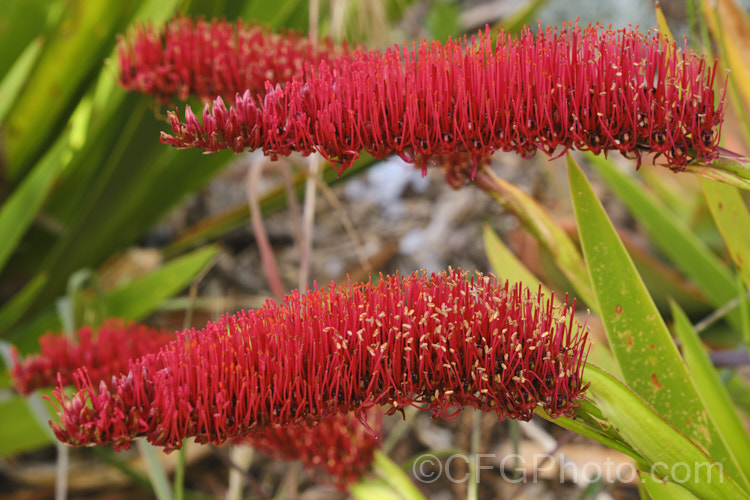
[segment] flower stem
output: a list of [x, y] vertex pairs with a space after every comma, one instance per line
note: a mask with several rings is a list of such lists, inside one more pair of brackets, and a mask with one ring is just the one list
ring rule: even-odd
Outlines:
[[67, 498], [68, 477], [69, 467], [69, 448], [65, 445], [59, 442], [56, 445], [57, 451], [56, 477], [55, 486], [55, 500], [66, 500]]
[[263, 273], [274, 297], [279, 300], [284, 296], [284, 286], [281, 280], [277, 262], [268, 238], [263, 221], [258, 193], [258, 188], [264, 167], [267, 162], [262, 158], [253, 162], [248, 169], [246, 180], [246, 192], [251, 218], [251, 223], [261, 257]]
[[315, 178], [319, 175], [319, 167], [320, 159], [316, 153], [309, 156], [309, 166], [308, 175], [305, 188], [305, 194], [303, 214], [302, 241], [300, 252], [299, 289], [304, 290], [308, 283], [310, 268], [310, 261], [312, 249], [312, 233], [314, 218], [316, 199], [316, 182]]
[[184, 496], [185, 463], [186, 461], [186, 451], [185, 442], [178, 452], [177, 462], [175, 466], [173, 484], [174, 500], [183, 500]]
[[254, 453], [254, 449], [250, 446], [242, 445], [231, 446], [229, 452], [230, 460], [237, 467], [230, 467], [229, 474], [229, 484], [226, 497], [227, 500], [239, 500], [243, 498], [242, 493], [244, 481], [243, 480], [252, 461]]
[[475, 411], [472, 417], [471, 448], [471, 462], [469, 465], [469, 479], [467, 487], [467, 500], [478, 500], [478, 490], [479, 476], [477, 470], [479, 466], [479, 449], [481, 437], [481, 424], [482, 416], [481, 412]]

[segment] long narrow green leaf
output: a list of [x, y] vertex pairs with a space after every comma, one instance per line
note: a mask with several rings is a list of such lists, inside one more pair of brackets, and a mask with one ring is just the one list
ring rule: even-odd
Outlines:
[[700, 500], [695, 495], [675, 482], [665, 481], [651, 474], [645, 473], [640, 473], [641, 485], [650, 499], [655, 500]]
[[722, 162], [717, 159], [711, 165], [697, 164], [687, 164], [684, 171], [692, 173], [698, 176], [703, 180], [707, 179], [729, 185], [744, 190], [750, 190], [750, 166], [737, 162]]
[[180, 0], [145, 0], [138, 10], [137, 10], [132, 19], [132, 23], [149, 21], [155, 25], [166, 21], [175, 14], [181, 2]]
[[731, 79], [732, 84], [736, 85], [746, 104], [750, 102], [750, 60], [746, 50], [747, 44], [750, 40], [750, 19], [745, 11], [739, 6], [735, 0], [720, 0], [714, 1], [702, 0], [703, 19], [707, 22], [715, 41], [721, 44], [722, 61], [725, 67], [731, 68], [736, 77]]
[[676, 176], [671, 172], [651, 168], [653, 169], [641, 169], [636, 173], [631, 174], [643, 183], [651, 197], [658, 200], [660, 204], [668, 209], [669, 213], [673, 213], [682, 221], [684, 226], [693, 227], [692, 225], [699, 223], [695, 219], [698, 210], [702, 209], [703, 199], [698, 180], [687, 176]]
[[[217, 246], [209, 246], [197, 250], [168, 262], [161, 267], [122, 286], [105, 293], [103, 299], [111, 316], [131, 319], [137, 321], [158, 309], [163, 300], [170, 297], [189, 285], [194, 276], [209, 263], [219, 250]], [[53, 308], [48, 308], [27, 324], [12, 331], [8, 339], [12, 343], [23, 353], [32, 352], [36, 349], [38, 336], [48, 331], [61, 330], [60, 320]]]
[[157, 500], [172, 500], [173, 496], [171, 487], [165, 470], [158, 458], [157, 453], [164, 453], [159, 449], [142, 439], [136, 441], [137, 447], [141, 455], [145, 460], [147, 464], [147, 472], [153, 488]]
[[475, 179], [476, 184], [508, 211], [514, 214], [528, 231], [530, 231], [551, 254], [555, 262], [574, 288], [577, 298], [583, 301], [595, 310], [597, 305], [585, 268], [582, 257], [576, 246], [566, 233], [544, 208], [533, 198], [514, 185], [497, 176], [490, 169], [481, 169]]
[[[625, 204], [637, 220], [647, 231], [652, 240], [677, 266], [684, 273], [700, 287], [714, 306], [719, 307], [735, 298], [734, 279], [731, 272], [709, 248], [664, 205], [649, 193], [632, 177], [621, 171], [611, 162], [600, 156], [590, 154], [586, 157], [610, 187]], [[739, 326], [739, 314], [733, 314], [729, 316], [734, 326]]]
[[678, 304], [673, 302], [671, 306], [675, 332], [681, 341], [683, 356], [698, 389], [700, 396], [712, 419], [744, 475], [735, 479], [740, 483], [744, 482], [746, 490], [750, 491], [750, 438], [732, 403], [727, 390], [721, 382], [717, 373], [709, 357], [701, 344], [700, 339], [686, 316]]
[[0, 457], [9, 457], [25, 451], [29, 451], [50, 443], [51, 440], [45, 428], [41, 427], [28, 408], [23, 398], [19, 396], [13, 396], [0, 401], [0, 413], [4, 425], [0, 425]]
[[0, 335], [6, 332], [17, 323], [48, 281], [48, 275], [44, 272], [35, 277], [25, 285], [23, 289], [17, 293], [6, 303], [0, 308]]
[[704, 316], [717, 309], [708, 302], [705, 294], [695, 283], [686, 278], [680, 273], [650, 252], [639, 242], [625, 231], [617, 231], [620, 237], [660, 312], [666, 315], [669, 310], [668, 298], [671, 298], [678, 301], [693, 314]]
[[67, 121], [68, 115], [74, 108], [77, 97], [81, 95], [93, 75], [98, 74], [100, 62], [111, 50], [115, 41], [114, 35], [130, 18], [139, 0], [124, 0], [116, 3], [80, 0], [72, 0], [67, 3], [60, 23], [46, 44], [37, 64], [28, 80], [23, 92], [15, 102], [8, 116], [6, 131], [8, 177], [12, 183], [18, 182], [25, 174], [30, 166]]
[[[669, 421], [677, 425], [692, 440], [703, 445], [712, 458], [723, 465], [732, 476], [739, 476], [730, 452], [722, 441], [720, 435], [708, 416], [691, 378], [653, 301], [606, 213], [579, 166], [568, 155], [568, 170], [571, 193], [586, 263], [598, 304], [601, 318], [612, 350], [622, 371], [626, 383]], [[623, 406], [623, 412], [629, 412], [630, 408]]]
[[419, 490], [398, 465], [393, 462], [390, 458], [381, 451], [376, 450], [373, 463], [374, 469], [379, 476], [389, 484], [393, 490], [399, 492], [405, 500], [423, 500], [424, 497]]
[[66, 147], [65, 141], [61, 138], [41, 161], [34, 168], [32, 172], [12, 194], [8, 200], [0, 209], [0, 242], [0, 271], [2, 269], [26, 231], [40, 210], [52, 186], [64, 165], [61, 159], [62, 153]]
[[0, 25], [0, 71], [0, 75], [7, 75], [11, 70], [12, 66], [18, 62], [24, 52], [32, 41], [39, 38], [46, 39], [49, 26], [55, 24], [61, 12], [63, 0], [2, 0], [2, 21]]
[[739, 409], [745, 413], [746, 418], [750, 418], [750, 382], [740, 373], [736, 371], [731, 371], [726, 379], [726, 386], [732, 400]]
[[[746, 300], [741, 300], [738, 307], [742, 334], [745, 344], [746, 349], [750, 350], [750, 301]], [[748, 288], [744, 283], [741, 277], [739, 275], [736, 280], [737, 296], [740, 297], [746, 297], [748, 293]]]
[[[598, 442], [612, 449], [620, 452], [631, 457], [638, 463], [645, 463], [644, 459], [634, 450], [622, 441], [615, 438], [602, 431], [602, 429], [588, 423], [581, 418], [571, 418], [563, 416], [553, 417], [546, 413], [542, 407], [537, 407], [535, 411], [537, 415], [565, 429], [569, 430]], [[577, 413], [576, 417], [581, 416]]]
[[308, 17], [306, 11], [301, 23], [296, 20], [292, 21], [295, 11], [300, 10], [300, 0], [286, 0], [282, 2], [273, 2], [253, 1], [247, 3], [241, 17], [245, 19], [257, 19], [267, 24], [274, 29], [283, 26], [289, 28], [307, 31]]
[[[632, 390], [610, 375], [592, 365], [587, 365], [583, 378], [590, 383], [589, 397], [601, 411], [604, 417], [615, 427], [622, 438], [641, 456], [647, 461], [649, 468], [646, 472], [668, 480], [672, 478], [701, 499], [749, 499], [749, 495], [741, 489], [728, 473], [728, 469], [707, 455], [703, 450], [660, 415]], [[683, 481], [681, 474], [689, 474], [688, 480]]]
[[[728, 250], [746, 285], [750, 288], [750, 214], [739, 192], [736, 188], [722, 183], [701, 179], [701, 183], [710, 210], [727, 246]], [[730, 288], [734, 290], [734, 285]]]
[[[55, 197], [54, 213], [59, 214], [65, 229], [59, 238], [49, 243], [50, 247], [44, 256], [43, 269], [54, 270], [50, 284], [35, 305], [35, 309], [42, 308], [62, 292], [68, 276], [80, 268], [97, 266], [110, 255], [141, 237], [167, 209], [184, 198], [186, 194], [198, 188], [227, 163], [232, 154], [221, 154], [208, 157], [196, 151], [177, 151], [157, 143], [158, 132], [161, 127], [150, 115], [144, 102], [139, 103], [135, 96], [128, 96], [118, 111], [124, 113], [127, 128], [118, 130], [117, 123], [108, 123], [106, 137], [97, 150], [95, 143], [83, 150], [71, 162], [69, 181], [62, 183], [70, 195], [77, 192], [76, 202], [65, 205], [65, 196]], [[83, 169], [81, 177], [90, 179], [77, 187], [72, 170]], [[84, 151], [99, 160], [95, 163], [84, 158]], [[131, 110], [127, 104], [136, 103]], [[108, 145], [106, 138], [113, 139]]]
[[20, 91], [40, 53], [43, 43], [42, 38], [37, 38], [30, 43], [21, 55], [16, 61], [8, 73], [4, 76], [0, 82], [0, 124], [4, 121], [11, 106]]
[[[484, 225], [483, 230], [483, 234], [485, 249], [492, 270], [499, 278], [513, 282], [524, 282], [532, 291], [536, 291], [536, 287], [540, 280], [530, 271], [526, 267], [502, 241], [499, 237], [488, 225]], [[542, 285], [542, 291], [546, 296], [550, 296], [550, 290], [544, 285]]]
[[381, 479], [369, 479], [355, 483], [349, 487], [349, 494], [354, 498], [358, 500], [404, 500], [404, 497], [395, 491]]
[[195, 251], [187, 255], [173, 260], [159, 269], [128, 284], [107, 293], [106, 298], [109, 313], [114, 317], [131, 318], [140, 318], [156, 309], [163, 300], [173, 295], [188, 285], [193, 278], [200, 271], [215, 257], [219, 250], [218, 246], [208, 246]]

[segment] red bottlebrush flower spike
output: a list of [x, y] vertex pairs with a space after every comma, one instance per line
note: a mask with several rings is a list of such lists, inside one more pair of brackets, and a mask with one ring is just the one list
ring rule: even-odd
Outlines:
[[246, 438], [247, 443], [275, 459], [288, 460], [299, 460], [306, 468], [320, 470], [332, 478], [338, 487], [343, 489], [348, 485], [356, 482], [371, 469], [375, 452], [379, 446], [378, 436], [382, 426], [382, 416], [374, 411], [369, 413], [375, 417], [368, 420], [368, 429], [354, 414], [335, 414], [315, 424], [302, 423], [298, 425], [275, 426]]
[[390, 405], [394, 411], [411, 404], [433, 412], [433, 416], [453, 417], [461, 406], [496, 412], [500, 418], [530, 419], [537, 405], [542, 405], [550, 415], [571, 415], [584, 393], [581, 376], [588, 349], [586, 331], [573, 320], [571, 311], [525, 289], [521, 283], [511, 286], [480, 275], [471, 279], [458, 270], [432, 275], [388, 276], [377, 281], [291, 293], [279, 306], [269, 300], [261, 309], [229, 316], [198, 331], [187, 331], [159, 351], [132, 362], [128, 374], [97, 386], [83, 369], [76, 377], [78, 392], [67, 396], [61, 388], [55, 392], [61, 423], [52, 425], [59, 440], [75, 446], [113, 443], [116, 448], [128, 447], [133, 439], [144, 435], [153, 444], [172, 449], [180, 447], [183, 439], [194, 436], [199, 443], [220, 443], [279, 425], [319, 421], [335, 413], [361, 412], [374, 405]]
[[162, 103], [174, 98], [185, 101], [191, 93], [209, 101], [219, 96], [231, 99], [238, 92], [249, 90], [253, 95], [264, 92], [266, 80], [274, 84], [290, 81], [293, 76], [301, 74], [304, 64], [315, 64], [347, 53], [347, 47], [337, 47], [328, 39], [315, 43], [292, 32], [277, 34], [259, 26], [249, 25], [240, 20], [235, 23], [215, 20], [211, 22], [178, 17], [156, 30], [148, 25], [139, 25], [125, 37], [120, 39], [118, 47], [119, 80], [124, 89], [155, 96]]
[[37, 389], [56, 386], [60, 383], [66, 385], [74, 383], [73, 373], [81, 367], [86, 367], [89, 377], [95, 381], [105, 380], [128, 371], [130, 360], [157, 350], [175, 338], [174, 334], [147, 326], [118, 319], [108, 319], [95, 331], [87, 326], [80, 329], [73, 340], [59, 334], [48, 333], [39, 338], [40, 354], [30, 356], [22, 361], [17, 350], [12, 347], [13, 365], [10, 373], [19, 392], [26, 395]]
[[644, 150], [664, 157], [671, 168], [680, 171], [692, 159], [709, 162], [718, 156], [717, 148], [723, 115], [723, 95], [715, 107], [714, 83], [717, 67], [686, 48], [682, 51], [656, 34], [569, 25], [563, 29], [541, 28], [535, 36], [528, 28], [517, 37], [500, 31], [494, 47], [488, 30], [467, 42], [463, 40], [391, 48], [383, 54], [356, 52], [332, 62], [324, 62], [284, 88], [271, 89], [263, 100], [255, 97], [252, 91], [237, 96], [235, 104], [228, 112], [221, 99], [204, 109], [202, 125], [188, 106], [183, 123], [178, 113], [170, 113], [171, 134], [162, 133], [162, 142], [180, 148], [198, 147], [206, 151], [260, 149], [271, 156], [318, 151], [345, 170], [364, 150], [378, 159], [395, 154], [424, 168], [428, 160], [466, 152], [477, 162], [497, 150], [514, 151], [528, 158], [539, 149], [551, 157], [572, 148], [600, 153], [614, 150], [639, 159]]

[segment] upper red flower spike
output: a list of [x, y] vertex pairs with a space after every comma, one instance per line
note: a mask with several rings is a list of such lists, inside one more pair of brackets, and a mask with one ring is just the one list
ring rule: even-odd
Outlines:
[[717, 68], [686, 48], [682, 51], [655, 33], [567, 25], [561, 29], [540, 27], [536, 36], [527, 28], [517, 37], [500, 31], [493, 46], [489, 30], [467, 40], [413, 44], [381, 53], [356, 51], [333, 62], [323, 62], [283, 88], [269, 88], [266, 97], [258, 98], [253, 90], [236, 96], [234, 106], [228, 111], [220, 99], [204, 109], [202, 124], [187, 107], [183, 123], [178, 113], [170, 113], [171, 134], [162, 133], [162, 142], [181, 148], [197, 147], [207, 151], [261, 149], [271, 156], [318, 151], [345, 170], [363, 150], [379, 159], [394, 154], [425, 167], [427, 160], [468, 152], [476, 162], [497, 150], [514, 151], [529, 157], [539, 149], [551, 156], [574, 148], [598, 153], [612, 151], [639, 158], [644, 150], [664, 157], [671, 168], [681, 170], [692, 159], [708, 162], [716, 158], [720, 127], [723, 117], [723, 91], [717, 105], [713, 87]]
[[10, 373], [19, 392], [26, 395], [37, 389], [56, 386], [60, 381], [65, 385], [73, 383], [73, 372], [82, 367], [86, 367], [90, 378], [97, 382], [128, 371], [130, 360], [157, 350], [175, 338], [174, 334], [147, 326], [118, 319], [108, 319], [95, 331], [86, 325], [75, 334], [76, 341], [59, 334], [48, 333], [39, 338], [40, 354], [29, 356], [22, 362], [17, 350], [12, 346], [13, 366]]
[[574, 321], [570, 310], [529, 292], [521, 283], [511, 286], [480, 275], [470, 279], [458, 270], [433, 275], [383, 276], [379, 281], [318, 289], [302, 295], [295, 291], [278, 306], [269, 300], [261, 309], [229, 316], [198, 331], [186, 331], [158, 352], [131, 362], [129, 373], [97, 387], [83, 369], [77, 376], [78, 393], [66, 395], [61, 387], [55, 392], [61, 424], [51, 424], [59, 440], [72, 445], [114, 444], [115, 448], [127, 447], [139, 435], [168, 450], [180, 447], [183, 439], [194, 436], [199, 443], [219, 443], [278, 425], [319, 421], [334, 413], [361, 412], [374, 405], [390, 405], [394, 411], [411, 404], [448, 418], [465, 405], [500, 416], [528, 420], [538, 404], [552, 415], [572, 415], [585, 389], [580, 378], [587, 353], [586, 332]]
[[366, 427], [354, 414], [334, 414], [318, 423], [310, 424], [304, 422], [297, 425], [277, 426], [271, 427], [262, 432], [247, 436], [247, 443], [275, 459], [298, 460], [308, 469], [314, 468], [324, 472], [342, 489], [358, 480], [372, 468], [375, 452], [379, 446], [378, 434], [382, 431], [382, 414], [371, 410], [373, 418], [369, 419]]
[[253, 94], [264, 92], [266, 80], [274, 84], [290, 81], [293, 76], [301, 74], [304, 65], [330, 59], [346, 53], [347, 47], [337, 47], [328, 39], [315, 43], [292, 32], [277, 34], [259, 26], [248, 25], [241, 20], [234, 23], [216, 20], [209, 22], [181, 17], [177, 17], [156, 30], [149, 25], [139, 25], [125, 37], [120, 39], [118, 47], [119, 80], [124, 89], [155, 96], [161, 103], [173, 99], [186, 100], [190, 94], [210, 101], [218, 96], [232, 99], [237, 92], [248, 90]]

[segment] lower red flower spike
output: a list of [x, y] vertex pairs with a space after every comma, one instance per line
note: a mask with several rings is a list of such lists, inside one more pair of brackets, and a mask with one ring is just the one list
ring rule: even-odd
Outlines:
[[73, 340], [60, 334], [48, 333], [39, 338], [40, 353], [29, 356], [22, 362], [16, 349], [12, 347], [13, 365], [10, 372], [18, 392], [27, 395], [37, 389], [56, 386], [60, 381], [65, 385], [73, 383], [73, 373], [78, 369], [85, 366], [91, 379], [95, 381], [106, 380], [127, 371], [130, 360], [150, 352], [154, 352], [175, 338], [174, 334], [144, 325], [117, 319], [109, 319], [96, 329], [86, 326], [77, 331]]
[[322, 471], [332, 479], [338, 487], [343, 489], [348, 485], [357, 481], [372, 468], [375, 452], [379, 446], [379, 436], [382, 426], [382, 415], [372, 410], [366, 426], [353, 414], [335, 414], [315, 424], [302, 423], [297, 425], [275, 426], [245, 438], [246, 442], [258, 450], [275, 459], [288, 460], [298, 460], [307, 468]]
[[581, 376], [588, 350], [586, 330], [574, 320], [570, 309], [529, 291], [520, 283], [512, 285], [478, 274], [472, 278], [459, 270], [432, 274], [381, 276], [379, 280], [291, 293], [280, 305], [269, 301], [261, 309], [229, 315], [199, 331], [185, 331], [158, 352], [133, 361], [127, 374], [96, 385], [84, 369], [76, 374], [77, 392], [67, 396], [61, 386], [54, 394], [61, 423], [50, 423], [59, 440], [74, 446], [113, 444], [116, 449], [129, 447], [133, 439], [143, 437], [169, 451], [180, 447], [184, 438], [194, 437], [198, 443], [216, 443], [263, 431], [272, 426], [304, 422], [313, 423], [337, 413], [362, 412], [374, 405], [389, 405], [393, 412], [411, 404], [444, 418], [454, 417], [462, 406], [496, 412], [499, 418], [529, 419], [538, 405], [554, 416], [572, 416], [585, 391]]
[[713, 90], [718, 66], [694, 52], [679, 48], [657, 33], [568, 25], [561, 28], [540, 28], [536, 34], [526, 28], [518, 37], [499, 31], [495, 43], [489, 30], [471, 39], [406, 45], [383, 53], [358, 51], [307, 69], [306, 73], [281, 88], [268, 85], [262, 97], [240, 88], [230, 110], [220, 98], [204, 108], [201, 121], [187, 106], [183, 120], [178, 113], [169, 113], [171, 133], [162, 133], [161, 142], [180, 148], [199, 148], [212, 153], [227, 148], [237, 152], [260, 149], [272, 157], [317, 151], [344, 171], [364, 151], [379, 159], [395, 154], [424, 168], [429, 160], [467, 152], [477, 162], [496, 151], [513, 151], [530, 158], [539, 150], [550, 156], [561, 155], [571, 148], [599, 153], [616, 151], [640, 161], [643, 151], [664, 158], [669, 167], [679, 172], [693, 159], [708, 163], [719, 156], [718, 145], [723, 113], [723, 92]]

